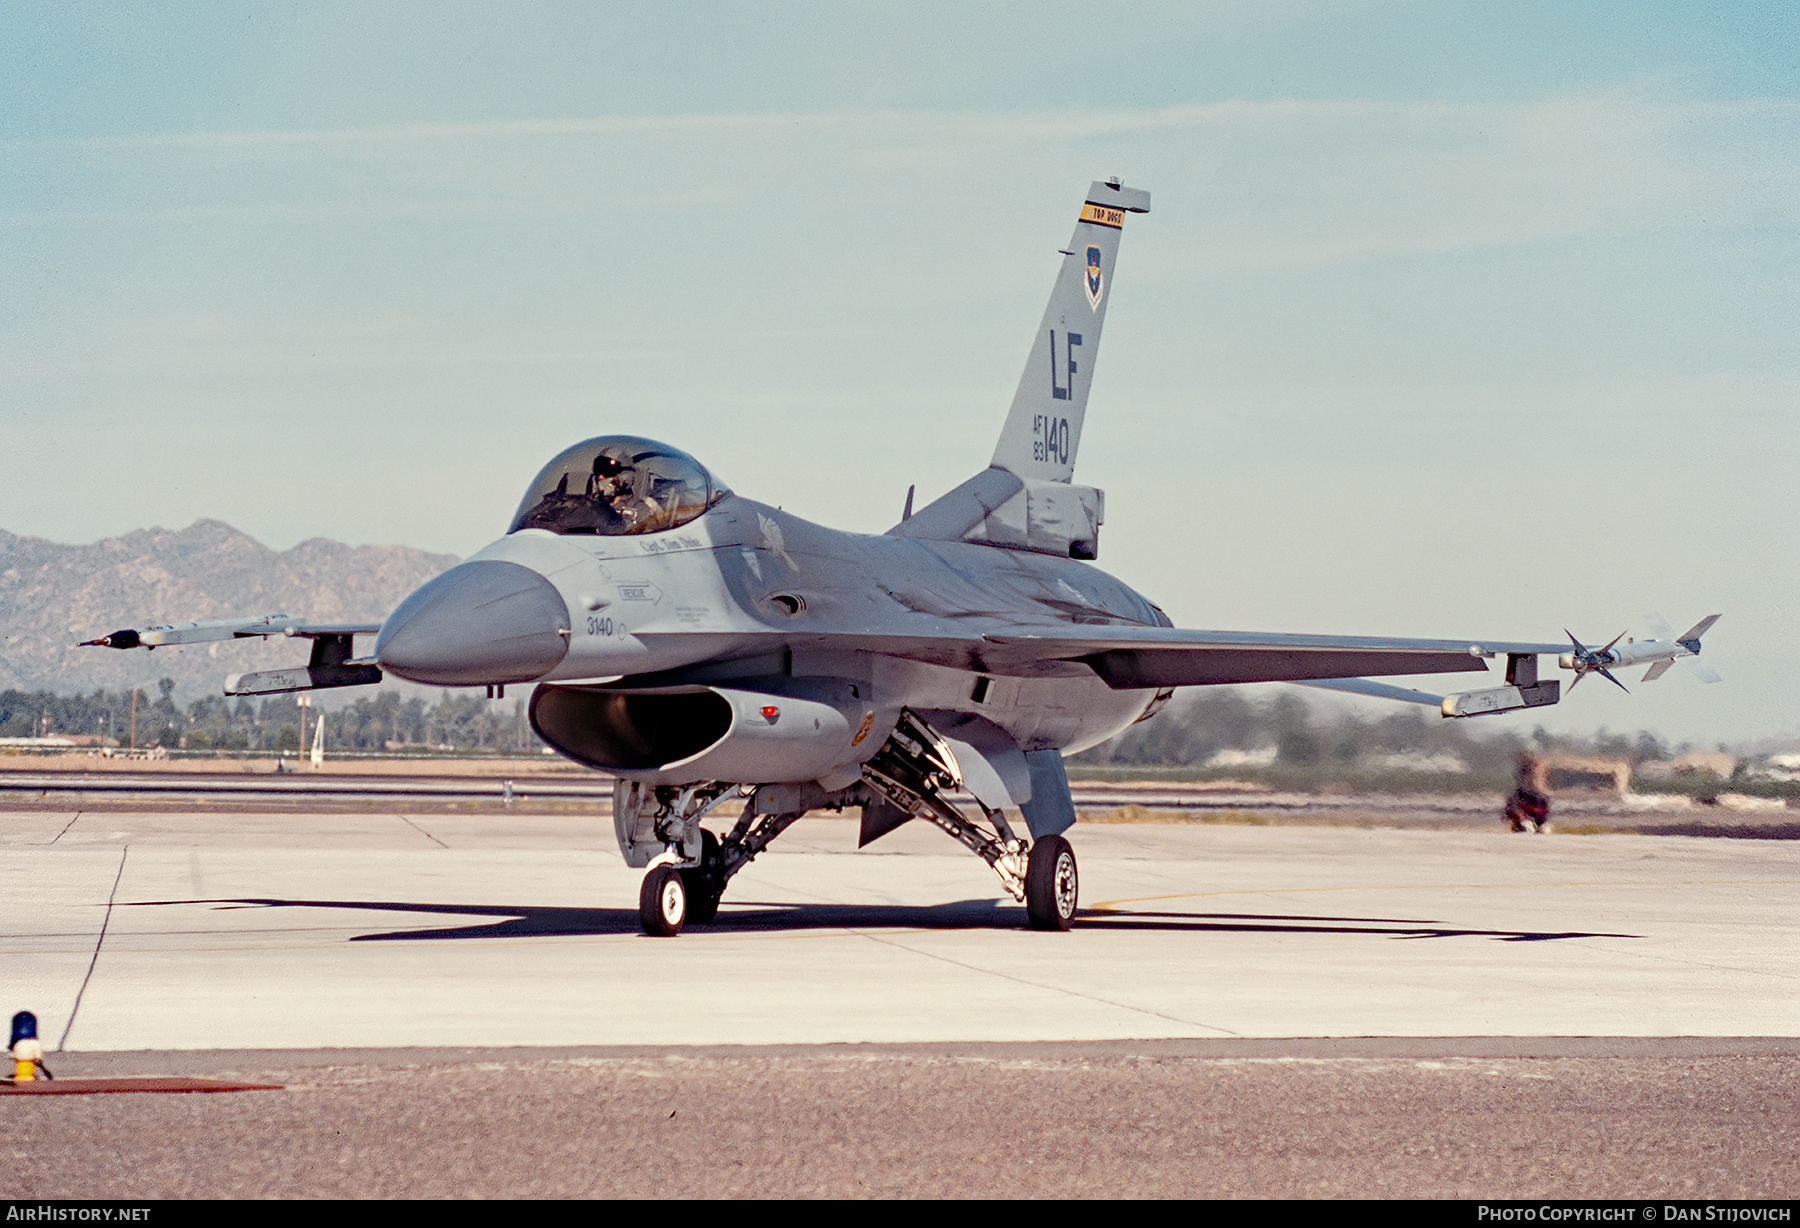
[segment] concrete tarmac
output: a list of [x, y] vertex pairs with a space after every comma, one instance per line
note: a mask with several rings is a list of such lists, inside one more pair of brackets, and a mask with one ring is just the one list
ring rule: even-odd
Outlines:
[[984, 865], [938, 832], [914, 824], [858, 853], [851, 819], [805, 819], [735, 881], [717, 922], [669, 940], [638, 933], [636, 884], [600, 821], [572, 814], [35, 812], [0, 813], [0, 1010], [34, 1009], [58, 1074], [244, 1076], [287, 1084], [287, 1092], [0, 1099], [0, 1145], [39, 1159], [15, 1168], [11, 1196], [821, 1194], [1793, 1197], [1800, 1058], [1800, 843], [1679, 837], [1519, 835], [1380, 828], [1137, 824], [1076, 826], [1084, 910], [1071, 934], [1036, 934]]
[[635, 914], [639, 874], [621, 864], [609, 832], [579, 815], [34, 813], [0, 813], [1, 1009], [32, 1008], [51, 1047], [84, 1050], [1101, 1040], [1146, 1037], [1477, 1036], [1795, 1036], [1800, 1028], [1800, 843], [1782, 841], [1142, 824], [1076, 827], [1083, 913], [1071, 934], [1035, 933], [985, 865], [940, 833], [915, 823], [858, 853], [853, 820], [805, 819], [733, 882], [717, 922], [668, 940], [643, 937]]

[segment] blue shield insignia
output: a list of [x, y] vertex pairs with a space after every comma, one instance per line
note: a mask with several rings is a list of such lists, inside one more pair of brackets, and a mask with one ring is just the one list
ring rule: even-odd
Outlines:
[[1085, 288], [1091, 309], [1097, 312], [1104, 288], [1104, 275], [1102, 270], [1100, 249], [1096, 246], [1091, 245], [1086, 248], [1086, 260], [1087, 264]]

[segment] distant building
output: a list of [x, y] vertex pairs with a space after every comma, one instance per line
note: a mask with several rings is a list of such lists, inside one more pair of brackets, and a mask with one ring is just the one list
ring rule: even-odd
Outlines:
[[1607, 797], [1621, 797], [1630, 791], [1631, 769], [1629, 761], [1623, 759], [1577, 756], [1562, 754], [1548, 754], [1537, 757], [1533, 777], [1533, 787], [1550, 797], [1560, 799]]
[[1652, 761], [1638, 765], [1637, 775], [1646, 779], [1662, 780], [1677, 779], [1691, 779], [1708, 776], [1723, 780], [1732, 778], [1741, 762], [1736, 756], [1723, 752], [1706, 752], [1695, 751], [1684, 753], [1669, 761]]

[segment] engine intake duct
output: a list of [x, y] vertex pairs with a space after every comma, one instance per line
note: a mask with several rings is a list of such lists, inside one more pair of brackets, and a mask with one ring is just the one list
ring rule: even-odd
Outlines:
[[638, 771], [656, 769], [697, 756], [725, 738], [733, 723], [732, 704], [711, 689], [674, 693], [638, 693], [539, 686], [531, 701], [530, 718], [534, 730], [547, 742], [577, 761], [606, 770]]
[[540, 685], [534, 692], [530, 711], [533, 728], [550, 744], [576, 761], [656, 785], [680, 785], [711, 781], [762, 784], [820, 781], [836, 789], [856, 780], [860, 765], [888, 735], [897, 712], [880, 713], [868, 696], [866, 684], [835, 678], [765, 677], [739, 680], [734, 686], [689, 685], [649, 689]]

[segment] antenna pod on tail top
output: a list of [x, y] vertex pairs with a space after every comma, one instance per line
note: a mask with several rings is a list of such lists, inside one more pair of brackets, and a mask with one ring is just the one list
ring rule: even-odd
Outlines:
[[1086, 197], [991, 463], [1021, 478], [1068, 483], [1071, 479], [1126, 213], [1148, 213], [1150, 193], [1126, 187], [1115, 179], [1092, 184]]

